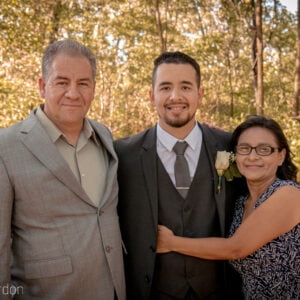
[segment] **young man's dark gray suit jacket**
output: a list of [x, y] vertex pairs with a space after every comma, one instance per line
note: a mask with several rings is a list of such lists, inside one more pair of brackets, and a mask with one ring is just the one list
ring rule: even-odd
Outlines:
[[[223, 177], [221, 192], [217, 193], [218, 177], [214, 164], [217, 151], [229, 150], [230, 133], [209, 128], [199, 124], [203, 134], [203, 139], [200, 157], [196, 172], [187, 199], [181, 199], [163, 168], [156, 151], [156, 126], [129, 138], [120, 139], [115, 142], [115, 147], [119, 160], [118, 178], [119, 182], [119, 203], [118, 208], [122, 235], [127, 251], [125, 258], [125, 265], [128, 299], [155, 299], [153, 291], [158, 290], [173, 296], [179, 296], [191, 288], [202, 299], [225, 299], [228, 289], [231, 293], [240, 292], [240, 284], [231, 281], [227, 262], [208, 261], [173, 253], [156, 255], [157, 224], [161, 223], [175, 230], [181, 226], [191, 227], [190, 235], [186, 230], [183, 236], [226, 236], [231, 222], [235, 197], [232, 183], [226, 183]], [[177, 222], [180, 217], [176, 215], [175, 206], [173, 219], [172, 204], [180, 202], [182, 206], [182, 220], [187, 216], [186, 222]], [[212, 210], [215, 215], [214, 224], [205, 231], [205, 221], [213, 218], [209, 215]], [[209, 200], [204, 192], [206, 187]], [[205, 161], [201, 161], [201, 157], [206, 157]], [[206, 206], [211, 206], [206, 212]], [[201, 186], [204, 182], [206, 182], [206, 186]], [[180, 272], [185, 273], [181, 277]], [[231, 299], [235, 298], [231, 295]]]

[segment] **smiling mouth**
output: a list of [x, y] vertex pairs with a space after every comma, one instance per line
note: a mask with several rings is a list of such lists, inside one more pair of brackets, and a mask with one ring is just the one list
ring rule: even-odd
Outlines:
[[247, 168], [260, 168], [263, 166], [255, 165], [246, 165]]
[[63, 104], [63, 106], [71, 108], [78, 108], [82, 106], [80, 105], [78, 105], [74, 104], [76, 105], [72, 104]]
[[177, 103], [175, 104], [168, 104], [165, 106], [167, 110], [177, 111], [181, 111], [187, 109], [188, 105], [184, 103]]

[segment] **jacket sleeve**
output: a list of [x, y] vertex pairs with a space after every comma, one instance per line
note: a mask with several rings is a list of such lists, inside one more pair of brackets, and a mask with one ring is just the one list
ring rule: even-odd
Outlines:
[[11, 229], [12, 211], [14, 195], [12, 184], [11, 184], [7, 170], [3, 161], [2, 157], [0, 155], [0, 299], [7, 299], [11, 297], [4, 294], [4, 289], [10, 285], [10, 269], [11, 247]]

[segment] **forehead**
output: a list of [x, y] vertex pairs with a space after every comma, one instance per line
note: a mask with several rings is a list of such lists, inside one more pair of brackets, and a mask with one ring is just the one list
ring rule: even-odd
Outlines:
[[277, 145], [278, 143], [277, 139], [273, 132], [270, 130], [266, 128], [258, 127], [251, 127], [242, 132], [242, 133], [239, 138], [238, 142], [241, 143], [248, 143], [252, 145], [253, 146], [260, 144], [266, 144]]
[[92, 78], [92, 68], [87, 58], [81, 55], [72, 55], [63, 53], [59, 53], [61, 54], [56, 55], [53, 60], [51, 65], [50, 72], [50, 76], [61, 76], [69, 78], [70, 77], [75, 78]]
[[156, 77], [155, 75], [156, 83], [157, 85], [161, 82], [166, 82], [175, 83], [184, 81], [188, 81], [196, 85], [196, 72], [194, 68], [189, 64], [178, 64], [168, 63], [164, 63], [160, 65], [159, 65], [156, 71]]

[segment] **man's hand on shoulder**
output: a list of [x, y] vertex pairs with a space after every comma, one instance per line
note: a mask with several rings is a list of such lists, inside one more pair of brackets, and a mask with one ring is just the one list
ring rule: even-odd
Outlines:
[[213, 129], [214, 129], [222, 131], [226, 131], [221, 128], [211, 123], [204, 121], [203, 121], [199, 123], [202, 125]]

